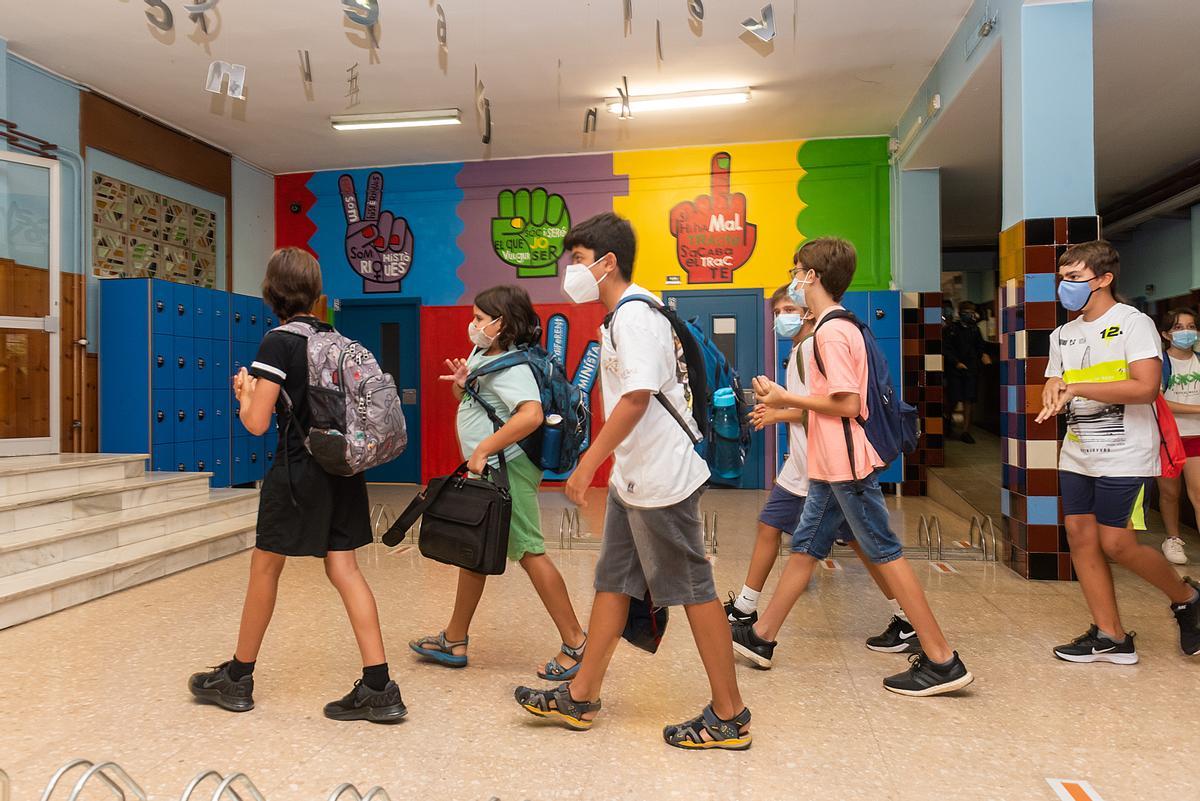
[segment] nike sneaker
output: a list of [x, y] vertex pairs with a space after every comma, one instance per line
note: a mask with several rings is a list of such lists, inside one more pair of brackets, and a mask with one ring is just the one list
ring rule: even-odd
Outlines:
[[898, 616], [894, 615], [885, 631], [866, 640], [866, 646], [871, 650], [879, 652], [900, 653], [909, 653], [916, 652], [921, 650], [920, 642], [914, 629], [908, 621]]
[[735, 604], [736, 599], [735, 595], [731, 592], [727, 601], [724, 605], [725, 612], [728, 619], [731, 624], [740, 623], [754, 624], [758, 618], [756, 610], [746, 613], [737, 608]]
[[1055, 647], [1054, 654], [1062, 660], [1079, 663], [1108, 662], [1116, 664], [1129, 665], [1137, 663], [1139, 659], [1134, 646], [1134, 639], [1136, 635], [1132, 632], [1128, 632], [1123, 642], [1118, 643], [1099, 633], [1098, 626], [1092, 625], [1086, 633], [1078, 637], [1068, 644]]
[[324, 708], [325, 717], [340, 721], [367, 720], [372, 722], [383, 723], [398, 721], [408, 713], [396, 681], [389, 681], [383, 689], [377, 691], [370, 688], [359, 679], [348, 694], [339, 700], [328, 703]]
[[229, 672], [230, 662], [227, 661], [209, 671], [193, 674], [189, 680], [189, 691], [200, 701], [214, 704], [232, 712], [243, 712], [252, 710], [255, 705], [252, 697], [253, 687], [253, 675], [248, 675], [235, 682]]

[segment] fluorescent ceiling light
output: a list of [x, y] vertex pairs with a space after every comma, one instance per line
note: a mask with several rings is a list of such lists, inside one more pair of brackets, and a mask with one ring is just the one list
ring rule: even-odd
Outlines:
[[[629, 110], [634, 113], [641, 112], [698, 108], [742, 104], [751, 100], [751, 91], [749, 86], [731, 89], [709, 90], [660, 95], [640, 96], [630, 96], [629, 101]], [[608, 111], [620, 114], [622, 107], [621, 98], [605, 98]]]
[[330, 122], [333, 128], [339, 131], [438, 126], [461, 124], [460, 109], [454, 108], [420, 111], [410, 111], [369, 114], [335, 115], [330, 117]]

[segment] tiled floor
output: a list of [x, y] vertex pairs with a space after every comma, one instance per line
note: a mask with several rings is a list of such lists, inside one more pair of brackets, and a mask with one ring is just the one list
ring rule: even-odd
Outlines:
[[[743, 692], [754, 713], [755, 746], [746, 753], [685, 753], [661, 743], [660, 727], [695, 714], [709, 696], [682, 613], [674, 616], [662, 649], [653, 657], [622, 646], [614, 659], [599, 724], [586, 734], [552, 728], [520, 711], [510, 696], [557, 647], [552, 628], [519, 568], [491, 581], [472, 633], [471, 667], [459, 672], [413, 662], [404, 642], [443, 626], [454, 587], [453, 570], [422, 559], [412, 548], [390, 555], [369, 548], [360, 558], [379, 598], [391, 664], [411, 710], [408, 720], [394, 727], [329, 722], [321, 716], [321, 704], [343, 694], [358, 674], [358, 654], [338, 600], [316, 560], [298, 560], [285, 571], [276, 616], [258, 665], [255, 711], [239, 716], [192, 703], [184, 688], [188, 673], [227, 658], [233, 647], [249, 555], [238, 555], [0, 632], [0, 766], [13, 776], [13, 799], [35, 799], [54, 770], [73, 756], [118, 760], [156, 800], [176, 797], [201, 768], [246, 771], [270, 801], [324, 798], [341, 781], [385, 786], [392, 799], [688, 799], [734, 799], [1052, 800], [1046, 777], [1087, 779], [1107, 801], [1200, 798], [1195, 762], [1200, 736], [1194, 721], [1200, 690], [1200, 662], [1180, 655], [1173, 617], [1155, 592], [1117, 570], [1122, 612], [1138, 634], [1142, 663], [1132, 667], [1073, 665], [1053, 660], [1049, 648], [1081, 632], [1089, 622], [1077, 585], [1025, 582], [996, 564], [960, 563], [951, 575], [917, 564], [944, 626], [978, 680], [959, 696], [912, 700], [886, 693], [879, 681], [906, 665], [903, 657], [868, 652], [861, 641], [887, 623], [888, 609], [859, 564], [841, 559], [841, 570], [822, 570], [782, 632], [774, 671], [738, 666]], [[721, 516], [721, 546], [716, 568], [721, 591], [740, 588], [752, 529], [754, 494], [707, 495], [704, 503]], [[587, 613], [595, 549], [554, 552], [581, 613]], [[82, 798], [110, 797], [99, 784]], [[900, 507], [911, 518], [917, 505], [905, 499]]]

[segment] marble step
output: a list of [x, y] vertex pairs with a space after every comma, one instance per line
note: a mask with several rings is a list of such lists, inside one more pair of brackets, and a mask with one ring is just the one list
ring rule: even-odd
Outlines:
[[102, 552], [0, 578], [0, 629], [23, 622], [244, 550], [253, 544], [257, 514], [252, 513], [133, 543]]
[[95, 515], [199, 495], [208, 495], [210, 473], [148, 473], [131, 478], [80, 486], [65, 487], [0, 496], [0, 534]]
[[142, 506], [0, 534], [0, 577], [6, 576], [187, 529], [254, 512], [257, 508], [258, 491], [246, 489], [219, 489], [207, 494]]
[[50, 455], [11, 457], [0, 457], [0, 498], [10, 495], [64, 487], [68, 487], [137, 477], [144, 473], [147, 456], [143, 454], [57, 454]]

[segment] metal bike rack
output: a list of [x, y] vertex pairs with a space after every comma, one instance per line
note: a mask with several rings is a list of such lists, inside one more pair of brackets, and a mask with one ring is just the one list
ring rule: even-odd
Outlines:
[[209, 769], [201, 772], [194, 777], [185, 788], [179, 801], [190, 801], [191, 797], [198, 787], [209, 777], [213, 777], [218, 781], [218, 785], [211, 797], [211, 801], [217, 801], [228, 793], [240, 801], [242, 797], [233, 786], [235, 782], [241, 781], [244, 791], [255, 801], [265, 801], [264, 796], [244, 773], [237, 772], [225, 777], [216, 770]]
[[561, 548], [572, 549], [575, 540], [581, 537], [581, 519], [577, 508], [569, 507], [563, 509], [560, 519], [559, 534]]
[[372, 509], [370, 518], [372, 523], [372, 530], [374, 538], [378, 542], [384, 532], [388, 530], [394, 522], [390, 508], [381, 503], [376, 503]]
[[927, 559], [932, 560], [932, 539], [928, 519], [925, 515], [921, 515], [919, 519], [919, 523], [917, 535], [917, 548], [925, 545], [927, 552]]
[[939, 518], [935, 515], [930, 515], [930, 532], [936, 539], [936, 552], [938, 561], [944, 561], [944, 554], [943, 537]]
[[[69, 762], [54, 773], [41, 796], [41, 801], [48, 801], [65, 774], [77, 767], [86, 766], [85, 770], [73, 787], [68, 801], [75, 801], [85, 786], [97, 774], [121, 801], [126, 799], [126, 789], [130, 790], [141, 801], [148, 801], [147, 796], [140, 786], [135, 782], [122, 767], [111, 761], [96, 764], [86, 759], [77, 759]], [[112, 771], [124, 785], [118, 784], [106, 771]]]
[[983, 561], [999, 561], [997, 538], [994, 524], [990, 515], [972, 515], [968, 538], [969, 544], [980, 549]]
[[383, 801], [391, 801], [388, 793], [380, 786], [376, 786], [369, 788], [365, 795], [361, 793], [355, 785], [347, 782], [337, 786], [328, 797], [327, 801], [337, 801], [344, 794], [348, 792], [352, 794], [354, 801], [372, 801], [377, 798]]
[[714, 556], [717, 554], [719, 545], [718, 534], [718, 513], [715, 511], [711, 512], [704, 512], [702, 516], [704, 535], [704, 542]]
[[935, 553], [938, 561], [944, 560], [944, 547], [940, 521], [936, 515], [920, 515], [917, 538], [917, 547], [925, 546], [928, 561], [933, 561]]

